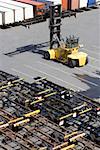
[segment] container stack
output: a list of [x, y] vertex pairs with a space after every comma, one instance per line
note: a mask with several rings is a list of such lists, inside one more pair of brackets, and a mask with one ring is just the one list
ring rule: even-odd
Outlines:
[[[88, 8], [95, 6], [95, 5], [100, 3], [100, 1], [98, 0], [0, 0], [0, 25], [6, 25], [16, 23], [22, 22], [31, 19], [33, 19], [38, 16], [45, 16], [47, 15], [49, 11], [50, 5], [55, 4], [53, 5], [61, 4], [62, 6], [62, 12], [73, 11], [71, 12], [78, 10], [82, 8], [85, 8], [90, 7]], [[7, 16], [9, 17], [6, 17]]]

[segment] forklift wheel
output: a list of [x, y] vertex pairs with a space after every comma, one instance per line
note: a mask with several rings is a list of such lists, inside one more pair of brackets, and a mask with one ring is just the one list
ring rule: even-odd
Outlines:
[[72, 68], [76, 67], [76, 61], [74, 60], [69, 60], [68, 62], [68, 66]]
[[88, 56], [86, 59], [85, 65], [88, 64]]
[[50, 60], [50, 55], [48, 51], [44, 53], [44, 59]]

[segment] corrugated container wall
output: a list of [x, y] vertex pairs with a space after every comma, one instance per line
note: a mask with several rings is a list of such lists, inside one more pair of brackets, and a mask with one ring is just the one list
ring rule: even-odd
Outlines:
[[14, 23], [14, 15], [12, 10], [6, 8], [0, 7], [0, 25], [4, 25], [12, 23]]
[[68, 0], [62, 0], [62, 8], [63, 12], [64, 10], [68, 10]]
[[25, 19], [33, 18], [34, 17], [33, 8], [31, 5], [26, 4], [18, 2], [11, 0], [0, 0], [1, 1], [6, 3], [12, 5], [23, 8], [24, 18]]
[[95, 5], [96, 4], [96, 0], [88, 0], [88, 5], [86, 6], [90, 7]]
[[74, 10], [79, 8], [79, 0], [69, 0], [69, 8], [70, 10]]
[[14, 16], [14, 22], [18, 22], [23, 20], [24, 18], [23, 13], [23, 9], [12, 5], [1, 2], [0, 1], [0, 6], [5, 7], [3, 8], [8, 8], [12, 10], [13, 10]]
[[45, 4], [43, 3], [30, 0], [15, 0], [19, 2], [20, 2], [31, 5], [33, 6], [34, 14], [34, 16], [43, 14], [44, 13], [39, 10], [44, 10], [45, 8]]
[[88, 0], [80, 0], [79, 3], [79, 8], [83, 8], [88, 6], [87, 5]]
[[[53, 3], [52, 1], [46, 0], [35, 0], [35, 1], [45, 3], [45, 9], [49, 9], [50, 5], [54, 4]], [[34, 1], [34, 0], [33, 0], [33, 1]]]

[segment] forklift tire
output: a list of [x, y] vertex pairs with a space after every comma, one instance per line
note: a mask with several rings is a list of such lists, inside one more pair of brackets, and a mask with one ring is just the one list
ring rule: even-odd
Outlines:
[[88, 64], [88, 56], [86, 59], [85, 65]]
[[72, 68], [76, 67], [76, 61], [74, 60], [70, 60], [68, 61], [68, 65], [71, 69]]
[[44, 59], [50, 60], [50, 55], [48, 51], [44, 53]]

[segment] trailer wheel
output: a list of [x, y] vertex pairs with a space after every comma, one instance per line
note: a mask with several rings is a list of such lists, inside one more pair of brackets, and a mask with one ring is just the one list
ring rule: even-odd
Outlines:
[[48, 51], [44, 53], [44, 59], [50, 60], [50, 55]]

